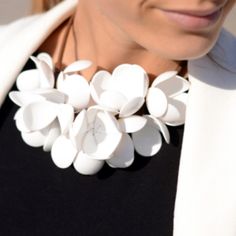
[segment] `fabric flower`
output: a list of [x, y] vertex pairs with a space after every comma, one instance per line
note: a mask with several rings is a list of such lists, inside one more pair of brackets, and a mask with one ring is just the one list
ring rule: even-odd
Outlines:
[[91, 90], [91, 95], [95, 102], [102, 107], [110, 109], [119, 114], [119, 117], [127, 117], [137, 112], [141, 108], [145, 101], [145, 97], [147, 92], [148, 86], [148, 77], [146, 73], [143, 68], [137, 65], [123, 64], [114, 69], [112, 74], [106, 71], [100, 71], [96, 73], [92, 79], [90, 84]]
[[132, 138], [129, 134], [135, 133], [136, 132], [140, 130], [146, 125], [147, 119], [144, 117], [136, 115], [132, 115], [132, 116], [120, 118], [118, 119], [120, 131], [122, 132], [122, 136], [121, 141], [115, 152], [113, 154], [111, 158], [107, 160], [108, 165], [114, 168], [126, 168], [130, 166], [133, 162], [135, 157], [134, 154], [134, 146]]
[[16, 81], [16, 85], [19, 91], [31, 91], [37, 89], [50, 89], [54, 88], [55, 81], [54, 76], [54, 68], [53, 64], [52, 59], [48, 54], [44, 53], [40, 53], [37, 57], [32, 56], [30, 57], [34, 62], [36, 66], [36, 69], [26, 70], [19, 74]]
[[10, 97], [20, 108], [15, 115], [14, 119], [15, 119], [17, 128], [21, 132], [23, 140], [29, 145], [34, 147], [38, 147], [43, 146], [44, 151], [50, 151], [53, 143], [58, 136], [62, 133], [69, 129], [68, 124], [73, 120], [74, 116], [74, 111], [72, 106], [68, 104], [62, 104], [68, 99], [65, 95], [56, 90], [44, 90], [46, 91], [26, 92], [20, 92], [14, 91], [10, 93]]
[[[25, 71], [18, 76], [16, 83], [19, 91], [14, 91], [9, 94], [10, 97], [20, 108], [15, 115], [16, 125], [21, 132], [23, 140], [29, 145], [35, 147], [43, 146], [44, 151], [50, 151], [55, 140], [61, 133], [65, 133], [69, 130], [69, 126], [72, 122], [74, 118], [74, 109], [70, 104], [70, 99], [67, 94], [53, 88], [55, 84], [54, 69], [53, 63], [51, 58], [47, 53], [42, 53], [35, 57], [30, 57], [35, 63], [36, 69]], [[85, 61], [78, 61], [65, 68], [65, 74], [69, 72], [71, 77], [73, 72], [81, 69], [81, 65]], [[89, 86], [87, 82], [87, 90], [84, 94], [87, 92], [87, 97], [90, 97]], [[83, 90], [85, 86], [81, 85], [80, 89]], [[85, 81], [81, 76], [79, 79]]]
[[76, 112], [77, 112], [85, 108], [87, 108], [90, 101], [90, 88], [88, 83], [86, 79], [82, 76], [76, 73], [85, 69], [86, 69], [91, 66], [92, 62], [85, 60], [80, 60], [73, 63], [68, 66], [62, 71], [60, 73], [57, 80], [57, 89], [62, 92], [65, 93], [68, 97], [68, 103], [72, 105], [74, 108]]
[[131, 165], [134, 160], [134, 145], [132, 139], [129, 134], [136, 132], [144, 127], [146, 123], [146, 118], [140, 116], [134, 115], [144, 104], [149, 82], [147, 74], [143, 68], [137, 65], [123, 64], [114, 69], [112, 74], [106, 71], [100, 71], [94, 75], [90, 83], [91, 91], [91, 95], [95, 102], [105, 109], [108, 109], [118, 114], [120, 120], [118, 120], [122, 134], [122, 138], [117, 150], [113, 154], [111, 158], [106, 161], [111, 167], [118, 168], [125, 168]]
[[[90, 99], [90, 90], [89, 85], [86, 79], [82, 76], [77, 74], [79, 72], [90, 67], [92, 63], [87, 60], [79, 60], [67, 66], [64, 70], [59, 73], [57, 80], [57, 90], [67, 95], [67, 103], [72, 105], [76, 111], [78, 111], [88, 106]], [[34, 62], [36, 66], [36, 69], [28, 70], [23, 72], [18, 76], [16, 84], [19, 91], [32, 91], [38, 89], [53, 89], [55, 85], [54, 67], [52, 59], [47, 53], [41, 53], [36, 57], [32, 56], [30, 57]]]
[[166, 72], [157, 77], [153, 82], [151, 86], [148, 91], [146, 101], [147, 107], [150, 114], [154, 117], [158, 118], [168, 125], [175, 126], [183, 124], [185, 119], [185, 111], [187, 100], [187, 93], [184, 93], [190, 88], [190, 83], [185, 79], [180, 76], [178, 76], [176, 71], [169, 71], [171, 72]]
[[155, 79], [152, 84], [147, 93], [146, 102], [147, 108], [150, 114], [145, 116], [147, 119], [147, 124], [140, 130], [132, 135], [133, 140], [136, 151], [143, 156], [152, 156], [156, 154], [160, 149], [162, 145], [162, 142], [161, 133], [168, 144], [170, 140], [169, 129], [165, 126], [168, 125], [175, 126], [183, 124], [185, 119], [185, 112], [187, 100], [187, 93], [185, 93], [189, 88], [190, 85], [189, 82], [180, 76], [178, 76], [176, 71], [171, 71], [162, 74]]
[[[113, 114], [96, 106], [92, 106], [87, 110], [82, 110], [77, 116], [68, 135], [63, 135], [58, 138], [55, 142], [52, 148], [52, 158], [54, 162], [58, 167], [63, 168], [67, 168], [73, 163], [74, 167], [79, 173], [86, 174], [94, 174], [98, 172], [102, 167], [105, 161], [111, 158], [111, 157], [117, 148], [121, 140], [122, 135], [119, 129], [119, 125]], [[66, 145], [66, 149], [64, 148]]]

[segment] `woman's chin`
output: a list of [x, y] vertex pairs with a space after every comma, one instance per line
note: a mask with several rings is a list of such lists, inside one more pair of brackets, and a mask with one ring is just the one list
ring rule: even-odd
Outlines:
[[212, 43], [212, 40], [211, 42], [189, 43], [184, 45], [186, 45], [184, 48], [180, 47], [176, 47], [169, 51], [164, 53], [164, 57], [173, 60], [181, 61], [184, 60], [188, 60], [197, 59], [202, 57], [209, 53], [214, 46], [216, 41], [215, 39]]
[[204, 56], [209, 53], [209, 52], [212, 48], [215, 45], [211, 45], [207, 48], [203, 48], [202, 50], [191, 50], [185, 51], [181, 54], [180, 52], [178, 55], [177, 54], [174, 60], [182, 61], [183, 60], [191, 60], [200, 58]]

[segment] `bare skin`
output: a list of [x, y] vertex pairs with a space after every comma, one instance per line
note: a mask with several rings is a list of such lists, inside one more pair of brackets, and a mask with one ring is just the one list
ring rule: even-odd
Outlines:
[[[136, 0], [132, 1], [120, 0], [80, 0], [75, 13], [74, 24], [76, 39], [73, 37], [72, 28], [70, 29], [65, 47], [62, 64], [66, 65], [76, 60], [74, 51], [77, 50], [79, 59], [88, 59], [93, 61], [93, 66], [85, 71], [83, 75], [89, 80], [96, 70], [102, 68], [111, 71], [119, 64], [124, 63], [139, 64], [153, 77], [167, 70], [177, 70], [181, 61], [199, 57], [207, 53], [215, 43], [225, 18], [234, 5], [235, 0]], [[218, 19], [202, 27], [186, 27], [171, 20], [166, 15], [166, 11], [175, 11], [186, 14], [200, 15], [209, 14], [220, 9]], [[57, 62], [61, 48], [61, 44], [66, 31], [66, 23], [53, 33], [39, 50], [46, 51], [52, 55], [55, 62]]]

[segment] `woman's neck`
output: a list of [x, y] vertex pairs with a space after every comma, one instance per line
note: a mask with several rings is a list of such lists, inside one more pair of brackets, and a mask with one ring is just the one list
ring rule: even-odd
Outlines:
[[[67, 36], [67, 40], [65, 46], [62, 61], [62, 65], [67, 65], [78, 59], [85, 59], [93, 61], [93, 66], [83, 72], [83, 75], [89, 80], [98, 69], [103, 69], [111, 71], [118, 65], [123, 63], [138, 64], [144, 68], [149, 74], [151, 79], [153, 79], [159, 74], [168, 70], [177, 70], [181, 67], [179, 62], [169, 60], [161, 58], [149, 51], [139, 45], [126, 36], [124, 32], [103, 15], [102, 15], [98, 9], [85, 1], [80, 1], [77, 8], [72, 25]], [[55, 62], [58, 62], [61, 50], [61, 46], [67, 30], [68, 22], [66, 22], [55, 32], [50, 36], [40, 49], [49, 52], [52, 56]], [[78, 53], [78, 58], [76, 58], [75, 49]]]

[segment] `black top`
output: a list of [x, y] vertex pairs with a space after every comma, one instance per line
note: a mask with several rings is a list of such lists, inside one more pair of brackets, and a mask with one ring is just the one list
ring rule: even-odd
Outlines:
[[[51, 160], [50, 153], [46, 153], [40, 148], [32, 148], [24, 143], [19, 132], [16, 128], [13, 117], [18, 107], [7, 99], [0, 111], [0, 235], [71, 235], [88, 236], [92, 235], [113, 236], [135, 236], [140, 235], [171, 236], [173, 229], [173, 216], [179, 160], [183, 131], [183, 126], [169, 128], [172, 143], [168, 145], [164, 142], [160, 151], [155, 157], [143, 157], [136, 155], [134, 164], [126, 169], [113, 169], [105, 165], [97, 175], [91, 176], [85, 176], [78, 174], [72, 166], [64, 170], [57, 168]], [[32, 69], [32, 63], [28, 62], [24, 69]]]

